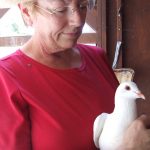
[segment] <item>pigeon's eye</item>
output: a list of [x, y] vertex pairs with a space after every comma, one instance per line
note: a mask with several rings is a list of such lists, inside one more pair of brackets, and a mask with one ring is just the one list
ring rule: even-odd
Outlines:
[[126, 90], [130, 90], [130, 86], [127, 85], [125, 88]]

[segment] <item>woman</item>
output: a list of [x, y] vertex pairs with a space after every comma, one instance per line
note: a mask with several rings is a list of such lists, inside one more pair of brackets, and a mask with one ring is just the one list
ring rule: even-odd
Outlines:
[[[88, 3], [88, 0], [18, 0], [17, 2], [26, 23], [34, 28], [34, 33], [29, 41], [20, 49], [6, 58], [1, 59], [0, 64], [0, 98], [0, 108], [1, 112], [0, 117], [1, 121], [0, 126], [0, 149], [3, 150], [85, 150], [96, 150], [93, 140], [93, 123], [96, 116], [103, 112], [111, 112], [113, 109], [113, 105], [114, 93], [118, 83], [111, 69], [107, 63], [104, 51], [100, 48], [78, 44], [77, 41], [82, 32], [85, 21]], [[122, 145], [122, 149], [125, 148], [125, 144], [129, 143], [128, 138]], [[137, 144], [129, 144], [133, 146]], [[133, 124], [138, 124], [137, 121]], [[130, 130], [133, 131], [132, 127]]]

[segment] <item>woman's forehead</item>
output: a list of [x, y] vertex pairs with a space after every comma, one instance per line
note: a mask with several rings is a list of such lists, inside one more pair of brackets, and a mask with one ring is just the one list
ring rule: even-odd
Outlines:
[[41, 6], [45, 6], [46, 5], [48, 7], [58, 7], [59, 6], [60, 7], [62, 5], [68, 5], [72, 3], [78, 4], [89, 0], [37, 0], [37, 1]]
[[59, 2], [70, 3], [74, 1], [74, 2], [78, 2], [87, 1], [89, 0], [45, 0], [48, 2]]

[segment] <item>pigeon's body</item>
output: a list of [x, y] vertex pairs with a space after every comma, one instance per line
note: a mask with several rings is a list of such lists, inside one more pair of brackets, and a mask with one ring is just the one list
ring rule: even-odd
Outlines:
[[124, 133], [128, 127], [137, 117], [137, 111], [136, 104], [135, 100], [138, 98], [144, 98], [144, 97], [138, 89], [135, 83], [131, 82], [124, 82], [126, 83], [122, 83], [117, 89], [115, 96], [115, 107], [113, 113], [109, 114], [104, 113], [98, 116], [95, 121], [94, 124], [94, 140], [96, 147], [100, 148], [102, 150], [118, 150], [119, 147], [122, 141], [122, 140]]

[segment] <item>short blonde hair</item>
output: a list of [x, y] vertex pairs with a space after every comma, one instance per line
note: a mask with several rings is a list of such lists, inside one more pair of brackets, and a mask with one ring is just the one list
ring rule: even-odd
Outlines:
[[[34, 12], [34, 5], [33, 4], [37, 1], [35, 0], [5, 0], [14, 5], [16, 5], [20, 3], [25, 7], [26, 7], [32, 12]], [[87, 0], [89, 3], [89, 9], [93, 8], [95, 5], [97, 0]]]
[[[30, 6], [35, 2], [37, 1], [35, 0], [5, 0], [13, 4], [16, 4], [21, 3], [26, 6]], [[95, 4], [97, 0], [87, 0], [89, 3], [91, 7], [92, 5], [92, 8]]]
[[28, 8], [29, 9], [33, 10], [34, 6], [33, 5], [34, 2], [36, 2], [36, 0], [6, 0], [6, 2], [8, 2], [11, 6], [16, 5], [20, 4], [19, 3], [23, 5], [23, 6]]
[[10, 3], [15, 4], [22, 3], [23, 4], [32, 3], [36, 1], [34, 0], [5, 0], [9, 2]]

